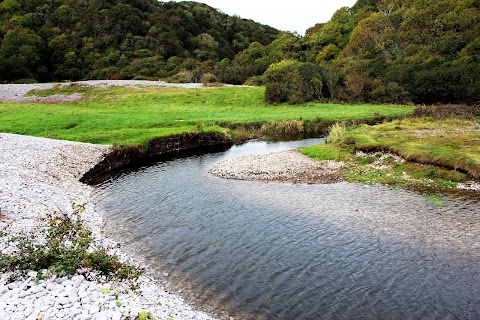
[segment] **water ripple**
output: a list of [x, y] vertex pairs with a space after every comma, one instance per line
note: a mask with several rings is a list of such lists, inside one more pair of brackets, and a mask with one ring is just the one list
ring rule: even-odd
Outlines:
[[224, 153], [175, 160], [126, 174], [106, 183], [97, 190], [98, 208], [105, 211], [111, 229], [129, 247], [146, 257], [163, 274], [165, 270], [174, 275], [177, 287], [188, 298], [206, 305], [223, 304], [231, 314], [241, 314], [240, 318], [295, 319], [476, 319], [480, 318], [480, 208], [478, 204], [449, 199], [446, 206], [438, 207], [419, 194], [386, 187], [341, 183], [330, 185], [291, 185], [224, 180], [208, 175], [207, 171], [214, 164], [232, 157], [269, 152], [300, 146], [303, 142], [274, 144], [259, 141], [234, 148]]

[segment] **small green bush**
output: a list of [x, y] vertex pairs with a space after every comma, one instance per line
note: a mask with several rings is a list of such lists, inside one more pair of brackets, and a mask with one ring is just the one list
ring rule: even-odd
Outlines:
[[320, 66], [309, 63], [305, 63], [294, 60], [284, 60], [280, 62], [273, 64], [268, 68], [263, 77], [266, 89], [265, 98], [266, 102], [270, 104], [287, 103], [297, 104], [323, 99], [325, 91], [323, 87], [323, 78], [326, 73]]
[[217, 82], [217, 79], [215, 75], [211, 73], [206, 73], [201, 76], [201, 82], [204, 84], [209, 84]]
[[[80, 215], [84, 208], [82, 205], [73, 205], [73, 214], [59, 213], [55, 212], [47, 216], [47, 229], [39, 231], [37, 230], [24, 233], [17, 237], [7, 238], [8, 241], [16, 244], [18, 251], [8, 255], [0, 256], [0, 272], [20, 271], [28, 269], [38, 271], [46, 269], [59, 276], [74, 275], [78, 269], [86, 268], [97, 272], [108, 279], [114, 278], [131, 281], [131, 285], [135, 285], [136, 281], [141, 273], [140, 269], [132, 265], [120, 261], [118, 256], [109, 254], [106, 249], [98, 249], [90, 250], [94, 240], [91, 231], [84, 228]], [[36, 243], [33, 239], [45, 237], [44, 243]]]

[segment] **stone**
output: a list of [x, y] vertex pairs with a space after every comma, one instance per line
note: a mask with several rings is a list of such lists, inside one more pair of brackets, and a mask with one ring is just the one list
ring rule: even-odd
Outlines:
[[16, 283], [11, 283], [7, 285], [8, 289], [12, 290], [13, 289], [18, 287], [18, 284]]
[[113, 312], [111, 319], [114, 320], [121, 320], [122, 316], [122, 314], [120, 312], [116, 311], [117, 312]]
[[72, 280], [76, 285], [77, 288], [85, 279], [86, 278], [82, 275], [76, 275], [78, 276], [74, 276], [71, 278], [71, 282]]
[[86, 296], [88, 297], [84, 297], [80, 299], [82, 304], [89, 304], [91, 301], [90, 297]]
[[19, 298], [22, 298], [27, 296], [31, 294], [31, 291], [30, 293], [28, 289], [27, 291], [21, 291], [18, 295]]
[[60, 277], [62, 278], [57, 278], [53, 281], [58, 284], [62, 284], [67, 280], [69, 279], [66, 277]]
[[56, 302], [61, 305], [65, 305], [70, 303], [70, 300], [68, 298], [64, 297], [61, 297], [57, 299]]
[[90, 309], [89, 308], [89, 313], [91, 314], [95, 314], [99, 312], [99, 306], [97, 305], [92, 305]]
[[1, 296], [6, 292], [9, 290], [7, 286], [1, 285], [0, 286], [0, 296]]
[[6, 292], [0, 296], [0, 302], [5, 301], [10, 298], [12, 297], [12, 291], [10, 290]]
[[24, 316], [27, 317], [31, 315], [34, 309], [33, 308], [33, 307], [28, 306], [24, 312]]
[[70, 311], [70, 317], [74, 317], [81, 314], [82, 312], [82, 310], [81, 309], [73, 308]]
[[67, 280], [63, 281], [62, 285], [65, 287], [72, 287], [74, 286], [74, 282], [71, 280]]

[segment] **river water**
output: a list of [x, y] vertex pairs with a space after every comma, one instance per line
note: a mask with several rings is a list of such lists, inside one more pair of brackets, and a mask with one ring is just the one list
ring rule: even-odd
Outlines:
[[244, 155], [268, 153], [318, 143], [318, 138], [303, 141], [274, 143], [262, 141], [253, 141], [224, 152], [171, 160], [117, 176], [102, 184], [96, 191], [97, 209], [103, 211], [108, 221], [108, 228], [116, 239], [145, 258], [174, 291], [181, 292], [190, 302], [209, 310], [223, 309], [241, 319], [480, 319], [480, 207], [478, 203], [449, 199], [443, 207], [432, 203], [423, 195], [389, 187], [342, 183], [326, 185], [301, 185], [224, 180], [208, 174], [208, 169], [218, 162]]

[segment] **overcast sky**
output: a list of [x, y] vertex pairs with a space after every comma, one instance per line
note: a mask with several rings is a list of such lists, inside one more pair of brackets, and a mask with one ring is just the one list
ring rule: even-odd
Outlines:
[[316, 23], [329, 21], [334, 12], [338, 9], [345, 6], [350, 7], [354, 5], [357, 0], [295, 0], [291, 1], [259, 0], [203, 0], [198, 2], [202, 2], [220, 10], [229, 15], [237, 15], [243, 18], [254, 20], [263, 24], [266, 24], [283, 31], [296, 31], [302, 36], [308, 28], [314, 26]]

